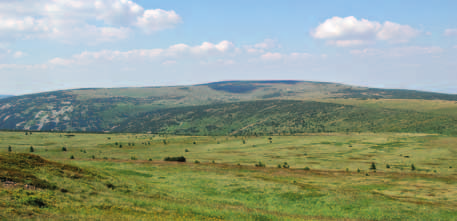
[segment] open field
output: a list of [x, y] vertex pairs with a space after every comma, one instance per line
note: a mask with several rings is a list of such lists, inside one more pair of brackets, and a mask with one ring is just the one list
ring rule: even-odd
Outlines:
[[[270, 143], [269, 137], [201, 136], [163, 136], [148, 134], [89, 134], [45, 133], [0, 132], [0, 177], [3, 181], [10, 180], [12, 174], [22, 173], [24, 178], [14, 182], [18, 187], [6, 184], [0, 185], [0, 218], [87, 219], [136, 219], [259, 220], [451, 220], [457, 217], [457, 138], [443, 135], [394, 133], [354, 133], [308, 134], [301, 136], [273, 136]], [[162, 160], [169, 156], [186, 156], [187, 163], [167, 162]], [[41, 183], [42, 188], [22, 187], [26, 183]], [[32, 145], [33, 153], [49, 161], [29, 156]], [[377, 171], [369, 170], [373, 162]], [[259, 161], [267, 167], [256, 167]], [[283, 168], [286, 161], [290, 168]]]

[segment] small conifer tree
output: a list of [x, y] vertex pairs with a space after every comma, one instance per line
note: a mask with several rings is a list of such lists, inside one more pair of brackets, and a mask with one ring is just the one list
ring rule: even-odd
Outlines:
[[411, 170], [415, 170], [416, 169], [414, 165], [415, 164], [411, 164]]
[[30, 148], [30, 152], [34, 152], [34, 149], [32, 145]]
[[10, 146], [8, 146], [8, 152], [12, 152], [12, 147]]

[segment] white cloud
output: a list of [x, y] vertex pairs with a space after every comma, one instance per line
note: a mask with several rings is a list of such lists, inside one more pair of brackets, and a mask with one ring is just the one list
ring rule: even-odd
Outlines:
[[264, 54], [259, 57], [263, 60], [267, 61], [278, 60], [282, 59], [283, 57], [283, 55], [279, 53], [275, 53], [269, 52]]
[[441, 48], [436, 46], [428, 47], [411, 46], [409, 47], [401, 47], [386, 49], [382, 49], [368, 48], [360, 50], [351, 50], [350, 53], [354, 55], [363, 56], [380, 56], [392, 57], [415, 56], [420, 55], [435, 54], [439, 54], [445, 51]]
[[233, 65], [237, 63], [237, 62], [231, 59], [218, 59], [214, 61], [201, 61], [200, 64], [205, 65]]
[[352, 50], [351, 49], [350, 54], [364, 56], [374, 56], [379, 55], [383, 53], [383, 51], [379, 49], [369, 48], [364, 48], [366, 49], [358, 50]]
[[13, 53], [13, 57], [16, 58], [20, 58], [25, 56], [27, 54], [21, 51], [17, 51]]
[[251, 54], [258, 53], [263, 53], [266, 51], [262, 49], [250, 48], [246, 48], [246, 52], [249, 53], [253, 53]]
[[339, 17], [335, 17], [328, 19], [317, 27], [311, 32], [311, 36], [317, 39], [324, 39], [329, 41], [326, 43], [342, 47], [361, 45], [373, 43], [377, 40], [387, 41], [391, 43], [397, 43], [406, 42], [415, 37], [421, 32], [407, 25], [403, 25], [387, 21], [382, 24], [376, 21], [370, 21], [366, 19], [358, 19], [352, 16], [343, 18]]
[[137, 18], [135, 25], [143, 30], [148, 33], [164, 29], [172, 28], [177, 24], [181, 22], [181, 19], [179, 15], [174, 11], [166, 11], [161, 9], [158, 9], [154, 10], [146, 10], [142, 16]]
[[365, 19], [357, 20], [354, 16], [350, 16], [345, 18], [338, 17], [334, 17], [326, 20], [325, 22], [321, 24], [311, 33], [313, 37], [320, 39], [345, 38], [368, 38], [370, 39], [376, 36], [376, 34], [381, 27], [381, 24], [377, 22], [372, 22]]
[[[91, 44], [102, 42], [109, 42], [127, 38], [132, 30], [139, 29], [147, 33], [172, 28], [181, 22], [181, 17], [173, 10], [168, 11], [161, 9], [145, 9], [133, 1], [125, 0], [100, 0], [96, 1], [82, 0], [24, 0], [22, 1], [0, 1], [0, 38], [8, 40], [39, 38], [46, 38], [57, 39], [69, 43], [77, 41], [87, 42]], [[13, 8], [16, 13], [11, 13]]]
[[363, 45], [372, 44], [374, 43], [374, 41], [362, 40], [330, 40], [326, 42], [328, 43], [326, 44], [334, 45], [340, 47], [347, 47]]
[[255, 53], [264, 53], [266, 49], [267, 50], [281, 47], [277, 42], [276, 40], [268, 39], [263, 40], [265, 41], [252, 45], [243, 46], [246, 52], [254, 54]]
[[279, 44], [278, 46], [277, 41], [270, 39], [265, 39], [263, 42], [255, 44], [253, 47], [253, 48], [262, 49], [271, 49], [279, 47]]
[[18, 64], [0, 64], [0, 70], [5, 69], [14, 69], [12, 70], [21, 69], [29, 70], [40, 69], [46, 69], [49, 67], [45, 64], [28, 65]]
[[215, 56], [227, 55], [235, 47], [233, 43], [228, 41], [221, 41], [220, 43], [216, 44], [205, 42], [200, 45], [195, 46], [191, 46], [184, 44], [179, 44], [173, 45], [165, 49], [156, 48], [158, 49], [140, 49], [125, 51], [105, 50], [94, 52], [83, 52], [80, 54], [73, 55], [72, 58], [67, 59], [61, 58], [55, 58], [50, 60], [49, 63], [55, 65], [60, 65], [65, 66], [74, 64], [83, 65], [101, 61], [135, 61], [148, 60], [160, 58], [178, 58], [187, 56], [190, 57]]
[[21, 51], [14, 51], [10, 49], [2, 48], [0, 48], [0, 59], [7, 58], [13, 58], [17, 59], [22, 57], [26, 55], [27, 54]]
[[451, 37], [457, 37], [457, 29], [446, 29], [444, 33], [445, 36], [451, 36], [449, 37], [453, 36]]
[[260, 59], [264, 61], [280, 61], [291, 62], [302, 61], [310, 58], [314, 56], [308, 53], [301, 53], [293, 52], [295, 53], [285, 54], [268, 52], [260, 56]]
[[402, 25], [387, 21], [383, 24], [383, 25], [381, 30], [377, 33], [377, 38], [381, 40], [384, 40], [389, 41], [394, 43], [398, 43], [407, 42], [418, 35], [421, 32], [407, 25]]

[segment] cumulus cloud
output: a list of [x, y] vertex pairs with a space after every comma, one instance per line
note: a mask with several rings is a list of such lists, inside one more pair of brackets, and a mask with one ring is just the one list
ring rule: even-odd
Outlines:
[[260, 56], [260, 60], [265, 61], [273, 62], [274, 61], [293, 62], [302, 61], [313, 57], [314, 56], [308, 53], [298, 53], [296, 52], [287, 54], [277, 53], [268, 52], [268, 53], [263, 54]]
[[444, 33], [445, 36], [453, 37], [457, 37], [457, 29], [446, 29]]
[[181, 22], [181, 20], [180, 16], [173, 11], [166, 11], [161, 9], [157, 9], [155, 10], [146, 10], [143, 15], [137, 18], [137, 21], [133, 24], [135, 25], [143, 30], [148, 33], [159, 30], [171, 28], [175, 26], [177, 24]]
[[129, 0], [100, 0], [96, 1], [80, 0], [25, 0], [21, 1], [0, 1], [0, 39], [39, 38], [53, 38], [61, 40], [65, 42], [73, 42], [78, 40], [93, 43], [114, 41], [127, 38], [131, 31], [137, 29], [149, 33], [174, 27], [181, 22], [181, 18], [174, 10], [152, 9], [146, 9], [134, 2]]
[[328, 19], [311, 31], [311, 36], [317, 39], [327, 40], [328, 44], [344, 47], [361, 45], [370, 44], [380, 40], [392, 43], [396, 43], [407, 42], [418, 35], [421, 32], [407, 25], [403, 25], [387, 21], [381, 24], [380, 22], [374, 21], [370, 21], [366, 19], [361, 19], [359, 20], [353, 16], [343, 18], [339, 17], [335, 17]]
[[401, 47], [386, 49], [382, 49], [368, 48], [360, 50], [351, 50], [350, 53], [354, 55], [365, 56], [380, 56], [397, 57], [408, 56], [417, 55], [438, 54], [442, 53], [444, 50], [441, 48], [436, 46], [428, 47], [411, 46], [409, 47]]
[[280, 46], [277, 42], [276, 40], [270, 39], [265, 39], [264, 41], [253, 45], [250, 45], [244, 46], [245, 51], [249, 53], [263, 53], [267, 50], [277, 48], [281, 47]]
[[157, 48], [155, 49], [138, 49], [126, 51], [109, 50], [105, 50], [94, 52], [84, 52], [71, 56], [73, 57], [68, 59], [62, 58], [55, 58], [50, 60], [49, 63], [53, 65], [58, 65], [65, 66], [74, 64], [83, 65], [101, 61], [137, 61], [146, 60], [178, 58], [187, 56], [194, 57], [216, 56], [225, 55], [231, 52], [235, 47], [233, 43], [228, 41], [221, 41], [220, 43], [214, 44], [209, 42], [205, 42], [200, 45], [195, 46], [191, 46], [184, 44], [176, 44], [164, 49]]

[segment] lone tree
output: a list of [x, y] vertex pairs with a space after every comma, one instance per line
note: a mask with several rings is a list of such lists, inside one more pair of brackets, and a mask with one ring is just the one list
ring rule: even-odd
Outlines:
[[415, 170], [416, 169], [414, 165], [415, 164], [411, 164], [411, 170]]
[[370, 169], [372, 170], [376, 170], [376, 166], [374, 162], [372, 162]]
[[33, 146], [30, 146], [30, 152], [34, 152], [34, 150]]
[[12, 147], [10, 146], [8, 146], [8, 152], [12, 152]]
[[67, 151], [67, 148], [66, 147], [62, 147], [62, 151]]

